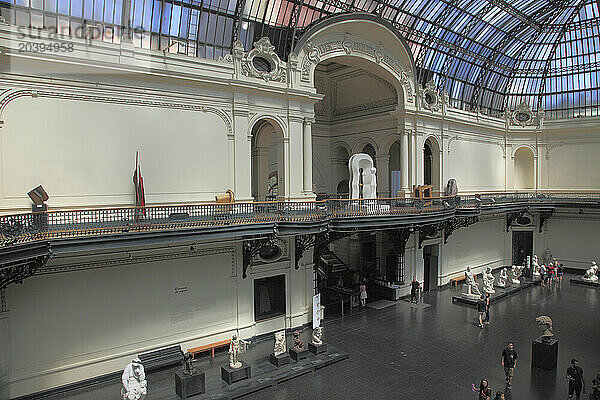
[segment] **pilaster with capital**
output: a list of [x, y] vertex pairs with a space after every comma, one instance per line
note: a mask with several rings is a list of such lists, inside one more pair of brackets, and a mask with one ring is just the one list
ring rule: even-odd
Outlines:
[[[303, 196], [304, 192], [304, 183], [305, 165], [304, 148], [306, 139], [305, 136], [305, 120], [303, 116], [297, 115], [291, 115], [288, 117], [289, 129], [289, 139], [286, 153], [289, 157], [285, 167], [289, 167], [289, 174], [286, 170], [286, 177], [289, 183], [289, 191], [285, 192], [288, 198], [299, 198]], [[312, 175], [310, 177], [312, 186]], [[311, 155], [311, 163], [312, 161], [312, 153]]]
[[314, 118], [304, 118], [303, 147], [303, 194], [306, 196], [314, 196], [312, 188], [313, 181], [312, 176], [313, 168], [312, 163], [313, 159], [312, 138], [312, 125], [314, 122]]

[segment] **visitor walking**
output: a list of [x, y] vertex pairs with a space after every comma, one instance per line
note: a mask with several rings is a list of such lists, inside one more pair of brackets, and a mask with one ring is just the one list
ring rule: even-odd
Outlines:
[[507, 347], [503, 350], [501, 358], [501, 362], [504, 369], [506, 380], [507, 388], [511, 390], [512, 381], [517, 363], [518, 354], [514, 348], [514, 343], [509, 341]]
[[579, 365], [578, 360], [572, 358], [571, 362], [571, 366], [567, 370], [566, 376], [569, 381], [568, 394], [568, 398], [572, 399], [575, 393], [576, 399], [580, 399], [582, 389], [585, 394], [585, 383], [583, 375], [583, 369]]
[[558, 269], [558, 280], [559, 284], [563, 282], [562, 281], [564, 274], [564, 267], [562, 263], [560, 263]]
[[540, 272], [541, 286], [544, 287], [545, 285], [547, 270], [546, 266], [543, 263], [540, 268]]
[[361, 306], [364, 307], [366, 306], [366, 301], [367, 297], [366, 286], [364, 282], [359, 286], [360, 294], [360, 296]]
[[484, 324], [486, 309], [486, 304], [484, 300], [484, 296], [482, 294], [477, 302], [477, 307], [478, 315], [479, 327], [483, 329], [484, 328]]
[[413, 277], [411, 283], [411, 287], [410, 302], [413, 303], [413, 297], [415, 301], [418, 305], [419, 299], [420, 283], [418, 282], [414, 276]]
[[486, 293], [484, 301], [486, 305], [485, 310], [485, 318], [484, 323], [487, 325], [489, 325], [490, 321], [490, 304], [491, 306], [490, 294], [488, 293]]
[[497, 391], [494, 400], [505, 400], [505, 396], [503, 392]]
[[478, 399], [481, 400], [489, 400], [491, 399], [492, 391], [490, 387], [486, 378], [482, 378], [478, 392]]
[[598, 373], [595, 379], [592, 380], [592, 392], [590, 395], [590, 400], [600, 400], [600, 373]]

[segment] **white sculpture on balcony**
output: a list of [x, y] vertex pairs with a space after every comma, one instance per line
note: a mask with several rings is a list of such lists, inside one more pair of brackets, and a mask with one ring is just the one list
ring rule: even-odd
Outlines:
[[492, 294], [496, 292], [493, 288], [493, 283], [495, 279], [495, 277], [493, 276], [491, 267], [487, 267], [484, 273], [483, 274], [483, 283], [484, 287], [483, 288], [484, 292]]
[[121, 391], [121, 396], [123, 400], [143, 400], [147, 393], [147, 383], [144, 368], [139, 358], [135, 358], [128, 364], [127, 364], [122, 375], [122, 380], [123, 388]]
[[349, 161], [350, 185], [350, 199], [375, 199], [377, 195], [376, 169], [372, 159], [368, 154], [360, 153], [351, 156]]
[[591, 267], [587, 270], [582, 278], [583, 280], [591, 282], [598, 282], [599, 279], [597, 275], [598, 271], [598, 267], [595, 261], [593, 261]]

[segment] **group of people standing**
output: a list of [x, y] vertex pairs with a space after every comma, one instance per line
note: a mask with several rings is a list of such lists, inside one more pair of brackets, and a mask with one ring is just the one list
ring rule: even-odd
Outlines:
[[558, 262], [557, 258], [553, 258], [553, 260], [546, 265], [542, 264], [539, 268], [539, 271], [541, 279], [541, 285], [545, 287], [545, 286], [549, 286], [553, 282], [557, 282], [561, 284], [564, 273], [564, 269], [563, 264]]

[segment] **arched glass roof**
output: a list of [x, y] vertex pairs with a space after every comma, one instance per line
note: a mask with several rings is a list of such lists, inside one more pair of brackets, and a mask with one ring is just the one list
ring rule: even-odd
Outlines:
[[453, 106], [497, 116], [525, 101], [533, 109], [544, 108], [547, 118], [568, 118], [600, 115], [600, 0], [346, 0], [0, 0], [3, 18], [19, 25], [51, 29], [68, 34], [91, 32], [97, 40], [119, 42], [123, 31], [123, 15], [129, 15], [134, 44], [141, 47], [184, 53], [191, 56], [213, 58], [229, 53], [233, 42], [239, 39], [248, 50], [261, 36], [269, 36], [281, 57], [286, 59], [294, 42], [311, 23], [334, 14], [362, 11], [376, 14], [391, 23], [409, 41], [419, 72], [419, 84], [434, 79], [438, 88], [448, 91]]

